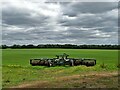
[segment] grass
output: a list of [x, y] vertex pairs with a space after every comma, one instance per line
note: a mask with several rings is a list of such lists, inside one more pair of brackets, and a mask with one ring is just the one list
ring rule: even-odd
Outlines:
[[[93, 50], [85, 49], [4, 49], [2, 53], [3, 54], [2, 57], [3, 68], [2, 73], [3, 79], [2, 83], [3, 83], [2, 87], [10, 87], [18, 85], [22, 83], [31, 83], [34, 81], [46, 81], [50, 83], [51, 81], [51, 87], [55, 85], [56, 81], [58, 84], [59, 82], [62, 88], [63, 87], [79, 87], [81, 86], [77, 84], [81, 84], [80, 80], [78, 77], [76, 81], [76, 77], [72, 79], [68, 80], [70, 82], [65, 84], [61, 84], [65, 81], [62, 81], [57, 82], [58, 77], [59, 78], [67, 76], [82, 75], [87, 74], [93, 72], [97, 73], [100, 72], [110, 72], [117, 71], [118, 69], [117, 64], [118, 66], [118, 51], [116, 50], [103, 50], [91, 49]], [[29, 59], [32, 58], [43, 58], [41, 57], [53, 58], [57, 54], [63, 54], [61, 53], [66, 53], [70, 55], [70, 57], [79, 58], [95, 58], [97, 61], [97, 65], [92, 67], [80, 66], [71, 67], [67, 66], [62, 66], [50, 67], [50, 68], [43, 66], [36, 66], [32, 67], [29, 63]], [[113, 80], [115, 81], [112, 81], [117, 83], [116, 77], [115, 79], [111, 79], [109, 78], [105, 81], [100, 81], [103, 79], [97, 79], [96, 82], [96, 86], [98, 85], [99, 88], [98, 82], [99, 83], [106, 83], [106, 86], [109, 87], [109, 84], [113, 86], [114, 87], [111, 83], [107, 84], [108, 83], [107, 81], [111, 81]], [[92, 85], [91, 87], [96, 87], [94, 86], [93, 85], [93, 83], [89, 83], [88, 88], [91, 84]], [[71, 82], [74, 81], [76, 82]], [[102, 68], [103, 67], [105, 68]]]

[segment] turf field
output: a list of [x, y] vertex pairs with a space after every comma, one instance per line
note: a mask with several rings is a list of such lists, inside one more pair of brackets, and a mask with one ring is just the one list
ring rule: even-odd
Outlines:
[[[108, 50], [90, 49], [6, 49], [2, 50], [2, 60], [3, 70], [2, 74], [3, 82], [2, 80], [3, 85], [1, 86], [6, 87], [51, 87], [76, 87], [85, 88], [83, 87], [92, 88], [97, 88], [104, 87], [102, 88], [111, 87], [115, 87], [116, 88], [118, 84], [117, 80], [118, 76], [116, 74], [118, 69], [117, 64], [118, 66], [118, 51], [116, 50]], [[91, 67], [81, 66], [76, 66], [72, 67], [68, 66], [60, 66], [52, 67], [38, 66], [34, 66], [34, 67], [29, 64], [29, 59], [32, 58], [54, 58], [56, 54], [62, 54], [65, 53], [69, 54], [69, 57], [78, 58], [94, 58], [98, 61], [97, 62], [96, 66]], [[59, 86], [55, 84], [59, 82]], [[90, 82], [93, 81], [95, 82]]]

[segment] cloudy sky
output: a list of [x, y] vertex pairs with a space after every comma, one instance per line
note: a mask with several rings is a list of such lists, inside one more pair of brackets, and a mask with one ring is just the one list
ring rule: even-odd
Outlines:
[[36, 44], [34, 45], [41, 44], [117, 44], [118, 42], [118, 13], [118, 3], [116, 2], [56, 2], [58, 3], [52, 2], [36, 2], [25, 0], [8, 0], [4, 2], [2, 2], [2, 43], [5, 44], [9, 45], [18, 44]]

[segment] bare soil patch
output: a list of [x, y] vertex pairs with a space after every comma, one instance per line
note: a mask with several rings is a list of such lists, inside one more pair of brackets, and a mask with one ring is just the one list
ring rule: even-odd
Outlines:
[[53, 88], [68, 87], [73, 87], [88, 88], [106, 88], [117, 87], [118, 81], [118, 72], [91, 72], [89, 73], [80, 74], [76, 75], [68, 76], [55, 77], [55, 80], [53, 81], [36, 81], [28, 83], [24, 83], [20, 85], [12, 87], [10, 88], [51, 88], [49, 87]]

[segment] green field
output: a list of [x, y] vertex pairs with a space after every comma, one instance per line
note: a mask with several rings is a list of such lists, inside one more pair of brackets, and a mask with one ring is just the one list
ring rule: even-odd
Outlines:
[[[3, 64], [2, 77], [3, 78], [2, 85], [4, 87], [28, 87], [83, 87], [81, 88], [87, 87], [94, 88], [99, 87], [97, 88], [104, 87], [102, 88], [109, 87], [117, 87], [117, 76], [113, 75], [111, 76], [114, 78], [109, 78], [109, 76], [112, 72], [113, 73], [117, 72], [118, 68], [117, 66], [118, 64], [118, 51], [116, 50], [111, 50], [87, 49], [5, 49], [3, 50], [2, 51], [2, 66]], [[81, 66], [73, 66], [75, 67], [65, 66], [48, 67], [42, 66], [34, 66], [34, 67], [29, 64], [29, 59], [32, 58], [54, 58], [56, 54], [63, 54], [61, 53], [65, 53], [69, 54], [70, 57], [79, 58], [94, 58], [98, 61], [97, 62], [96, 66], [91, 67]], [[94, 82], [89, 82], [94, 80], [92, 80], [92, 79], [96, 78], [95, 77], [94, 75], [98, 75], [99, 77], [95, 79]], [[102, 68], [103, 62], [105, 67]], [[55, 84], [59, 82], [59, 86]], [[108, 75], [108, 76], [104, 76], [104, 74], [107, 75]], [[84, 82], [80, 81], [83, 79]], [[85, 75], [89, 75], [90, 76], [85, 76]], [[32, 83], [36, 83], [35, 85]], [[108, 71], [109, 74], [107, 74]], [[91, 80], [89, 80], [90, 77]], [[106, 78], [106, 80], [103, 79]], [[29, 85], [28, 83], [29, 81]]]

